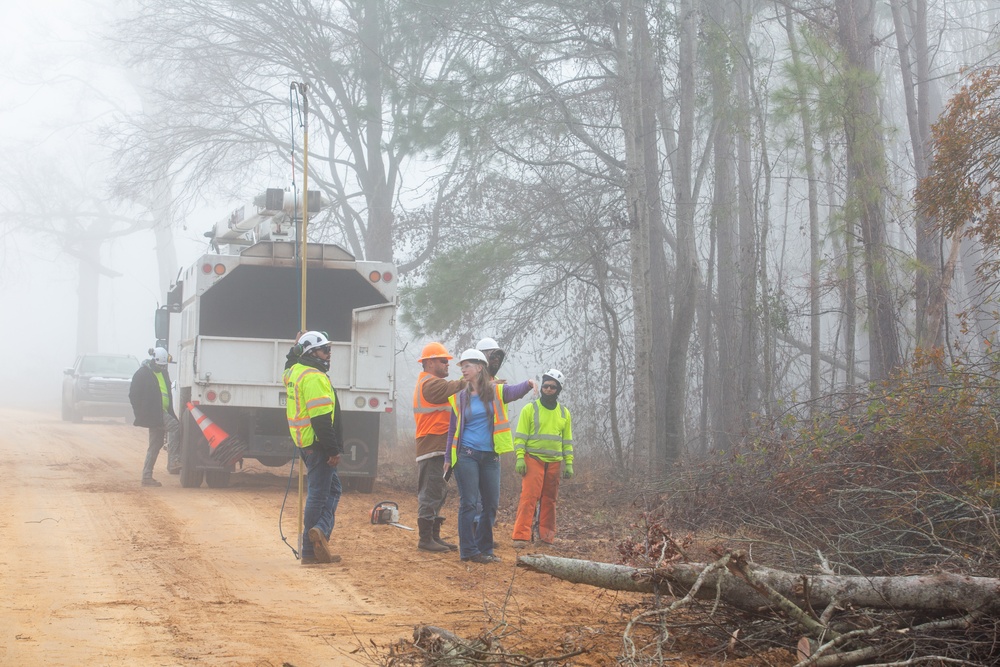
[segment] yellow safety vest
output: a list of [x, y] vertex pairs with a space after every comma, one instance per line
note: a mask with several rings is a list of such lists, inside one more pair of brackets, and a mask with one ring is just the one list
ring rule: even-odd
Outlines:
[[522, 408], [514, 438], [514, 445], [517, 458], [523, 458], [525, 453], [545, 462], [553, 462], [564, 461], [568, 464], [573, 465], [573, 441], [570, 411], [560, 404], [554, 409], [546, 409], [539, 399]]
[[[513, 451], [513, 442], [506, 404], [503, 400], [503, 385], [498, 383], [495, 387], [495, 398], [493, 402], [493, 434], [494, 450], [498, 455]], [[449, 397], [448, 401], [456, 417], [456, 425], [450, 449], [451, 466], [457, 465], [458, 447], [461, 429], [462, 416], [459, 412], [457, 394]]]
[[164, 377], [162, 373], [153, 371], [158, 383], [161, 394], [161, 398], [163, 410], [166, 411], [170, 408], [170, 394]]
[[334, 393], [328, 376], [317, 369], [301, 364], [296, 364], [284, 372], [283, 379], [287, 392], [286, 415], [291, 436], [296, 447], [303, 448], [311, 446], [315, 440], [315, 433], [311, 424], [311, 418], [325, 414], [334, 412]]

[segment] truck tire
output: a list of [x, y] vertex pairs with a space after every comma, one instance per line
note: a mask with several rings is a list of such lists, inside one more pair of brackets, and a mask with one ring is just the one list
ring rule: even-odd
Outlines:
[[229, 486], [230, 480], [230, 470], [205, 470], [204, 472], [206, 484], [211, 488], [225, 488]]
[[204, 470], [200, 467], [201, 463], [198, 449], [202, 446], [203, 437], [200, 430], [189, 412], [185, 410], [181, 422], [180, 447], [181, 468], [180, 475], [180, 483], [183, 488], [197, 488], [201, 486], [204, 476]]
[[81, 423], [83, 420], [83, 416], [81, 413], [74, 409], [72, 402], [68, 401], [63, 397], [61, 414], [64, 421], [69, 421], [75, 423]]
[[73, 410], [71, 406], [64, 397], [61, 404], [61, 417], [63, 421], [74, 421], [74, 415]]

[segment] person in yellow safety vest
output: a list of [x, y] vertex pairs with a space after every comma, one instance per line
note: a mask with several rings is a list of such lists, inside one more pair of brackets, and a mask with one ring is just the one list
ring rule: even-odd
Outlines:
[[539, 505], [539, 537], [543, 543], [550, 545], [554, 543], [556, 531], [556, 504], [561, 469], [563, 478], [572, 478], [574, 457], [571, 412], [558, 402], [565, 378], [558, 369], [550, 369], [542, 375], [541, 398], [522, 408], [514, 436], [514, 446], [516, 457], [515, 470], [522, 478], [521, 493], [512, 536], [515, 548], [522, 548], [528, 545], [532, 536], [532, 526], [536, 505]]
[[166, 349], [161, 346], [150, 350], [151, 358], [143, 362], [132, 378], [129, 391], [129, 398], [134, 414], [134, 425], [149, 429], [148, 438], [148, 447], [142, 473], [141, 486], [160, 487], [161, 483], [153, 478], [153, 470], [160, 450], [166, 441], [168, 457], [167, 463], [168, 473], [177, 475], [180, 471], [179, 440], [179, 423], [173, 408], [171, 381], [167, 368], [170, 358]]
[[[522, 397], [538, 385], [532, 379], [513, 385], [496, 383], [489, 375], [486, 356], [477, 349], [468, 349], [459, 357], [460, 369], [468, 386], [448, 399], [452, 409], [448, 432], [449, 451], [444, 461], [446, 478], [454, 471], [459, 495], [459, 553], [461, 560], [485, 564], [499, 562], [499, 558], [494, 554], [493, 526], [499, 502], [500, 484], [499, 455], [513, 451], [513, 442], [506, 404]], [[473, 520], [479, 502], [482, 506], [481, 518], [473, 527]]]
[[306, 469], [307, 497], [303, 515], [303, 528], [301, 561], [303, 565], [340, 562], [341, 557], [331, 552], [329, 539], [335, 524], [335, 515], [342, 491], [337, 469], [343, 450], [342, 421], [340, 415], [340, 405], [327, 373], [330, 367], [331, 343], [323, 332], [307, 331], [299, 337], [290, 355], [282, 378], [287, 391], [286, 414], [293, 442]]
[[458, 549], [457, 545], [446, 542], [440, 536], [441, 525], [445, 519], [440, 514], [448, 493], [447, 483], [442, 474], [451, 409], [447, 399], [464, 387], [464, 380], [448, 381], [449, 361], [453, 358], [440, 342], [431, 342], [424, 347], [418, 360], [424, 368], [419, 375], [414, 389], [413, 408], [416, 425], [416, 461], [418, 465], [418, 524], [419, 534], [418, 549], [433, 552], [442, 552]]

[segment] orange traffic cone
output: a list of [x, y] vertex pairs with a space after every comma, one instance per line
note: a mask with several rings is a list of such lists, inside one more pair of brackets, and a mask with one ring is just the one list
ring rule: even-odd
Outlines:
[[228, 465], [242, 459], [246, 451], [246, 445], [236, 437], [232, 437], [217, 425], [192, 403], [188, 402], [186, 406], [192, 415], [210, 446], [210, 457]]
[[226, 440], [229, 436], [222, 428], [217, 425], [210, 419], [192, 403], [188, 402], [187, 407], [209, 443], [211, 448], [214, 449], [220, 444]]

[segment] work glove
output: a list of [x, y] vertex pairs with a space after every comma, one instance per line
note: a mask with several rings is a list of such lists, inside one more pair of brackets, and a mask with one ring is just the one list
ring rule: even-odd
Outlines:
[[526, 463], [524, 458], [517, 458], [515, 465], [515, 471], [522, 477], [526, 475]]
[[564, 464], [562, 472], [562, 478], [567, 479], [572, 478], [574, 474], [573, 465], [571, 464]]

